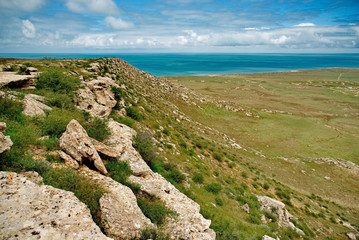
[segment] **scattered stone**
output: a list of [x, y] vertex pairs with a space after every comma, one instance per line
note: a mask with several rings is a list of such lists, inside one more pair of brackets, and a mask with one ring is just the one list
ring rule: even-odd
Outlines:
[[137, 203], [136, 197], [130, 188], [119, 183], [108, 177], [102, 175], [97, 172], [91, 170], [85, 166], [81, 166], [80, 173], [108, 190], [101, 198], [99, 202], [100, 204], [100, 208], [102, 225], [106, 234], [116, 239], [130, 239], [139, 236], [142, 230], [149, 227], [154, 227], [150, 220], [146, 217], [144, 215], [138, 206]]
[[349, 232], [345, 234], [348, 236], [347, 237], [352, 240], [356, 240], [357, 239], [357, 235], [355, 233]]
[[73, 158], [81, 165], [85, 161], [93, 162], [95, 167], [103, 174], [107, 175], [108, 173], [100, 157], [93, 144], [91, 138], [87, 134], [84, 128], [77, 121], [73, 119], [67, 126], [66, 130], [60, 138], [59, 141], [59, 146], [68, 154]]
[[277, 240], [269, 236], [265, 235], [262, 237], [262, 240]]
[[75, 240], [88, 239], [111, 240], [103, 234], [98, 226], [93, 221], [89, 210], [84, 203], [78, 200], [72, 192], [62, 190], [45, 185], [38, 185], [31, 181], [23, 175], [9, 172], [0, 172], [0, 222], [1, 226], [0, 231], [0, 239], [54, 239]]
[[26, 95], [23, 100], [24, 107], [23, 114], [27, 115], [28, 116], [32, 116], [32, 117], [37, 115], [41, 116], [45, 116], [46, 115], [44, 111], [44, 110], [48, 110], [51, 111], [52, 109], [52, 108], [36, 100], [32, 97], [28, 95]]
[[242, 210], [249, 214], [250, 210], [249, 206], [246, 202], [241, 208]]
[[267, 224], [267, 221], [265, 215], [261, 215], [261, 221], [263, 224]]
[[266, 196], [257, 196], [259, 202], [261, 206], [260, 210], [262, 211], [266, 211], [274, 213], [278, 216], [278, 225], [281, 227], [288, 227], [296, 231], [298, 234], [305, 235], [303, 231], [300, 229], [294, 226], [294, 224], [290, 222], [290, 220], [293, 216], [285, 209], [285, 204], [279, 201]]
[[10, 138], [9, 136], [6, 136], [2, 133], [5, 132], [6, 127], [6, 123], [2, 122], [0, 122], [0, 154], [4, 152], [9, 151], [13, 143]]

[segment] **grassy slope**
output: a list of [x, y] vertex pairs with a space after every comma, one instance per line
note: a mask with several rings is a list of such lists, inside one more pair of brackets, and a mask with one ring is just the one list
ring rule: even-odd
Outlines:
[[[319, 139], [326, 137], [328, 127], [323, 127], [322, 122], [328, 121], [336, 127], [346, 124], [342, 129], [333, 131], [344, 131], [340, 134], [354, 136], [357, 132], [351, 135], [344, 132], [352, 133], [357, 127], [356, 117], [350, 116], [326, 119], [330, 113], [346, 114], [344, 108], [325, 102], [313, 104], [317, 101], [312, 99], [312, 93], [317, 87], [300, 95], [291, 88], [297, 84], [305, 84], [298, 75], [284, 82], [292, 73], [274, 74], [239, 75], [208, 77], [180, 77], [171, 79], [194, 89], [201, 94], [231, 101], [259, 115], [260, 118], [248, 117], [241, 113], [235, 113], [221, 109], [209, 103], [202, 103], [200, 108], [184, 102], [175, 95], [176, 91], [163, 90], [167, 83], [163, 87], [146, 81], [142, 73], [126, 65], [111, 66], [112, 62], [105, 59], [90, 59], [86, 60], [32, 60], [34, 65], [43, 69], [47, 66], [62, 64], [68, 71], [75, 70], [81, 73], [81, 68], [87, 67], [89, 62], [99, 61], [104, 68], [98, 75], [109, 74], [121, 84], [127, 85], [125, 101], [132, 104], [145, 118], [133, 125], [139, 132], [145, 129], [151, 132], [157, 141], [157, 150], [161, 159], [157, 167], [165, 176], [172, 172], [163, 169], [162, 163], [172, 163], [188, 176], [185, 184], [174, 182], [172, 177], [166, 177], [181, 190], [201, 205], [201, 210], [205, 217], [212, 219], [212, 227], [216, 230], [218, 239], [260, 239], [265, 233], [274, 236], [276, 231], [281, 239], [294, 239], [293, 234], [283, 229], [278, 229], [275, 224], [264, 225], [257, 222], [258, 214], [255, 204], [250, 197], [254, 194], [267, 195], [285, 201], [278, 188], [290, 195], [289, 203], [294, 206], [286, 206], [296, 217], [301, 218], [320, 239], [328, 239], [328, 235], [336, 239], [345, 239], [348, 229], [340, 224], [332, 223], [329, 218], [335, 218], [359, 225], [357, 203], [358, 195], [357, 188], [358, 178], [340, 169], [316, 164], [308, 161], [307, 157], [316, 157], [305, 145], [308, 138]], [[243, 146], [260, 151], [268, 157], [262, 158], [252, 151], [236, 150], [229, 146], [218, 133], [203, 126], [209, 126], [234, 138]], [[220, 184], [222, 189], [216, 194], [205, 190], [205, 186], [212, 183]], [[176, 106], [193, 120], [188, 122], [180, 119], [174, 113]], [[308, 128], [316, 130], [318, 136], [307, 133], [297, 140], [287, 143], [299, 133], [307, 131]], [[253, 204], [251, 213], [247, 214], [239, 208], [246, 202]], [[329, 73], [318, 71], [316, 79], [323, 82], [323, 76], [330, 75], [334, 82], [336, 78]], [[323, 142], [317, 141], [318, 151], [325, 156], [321, 151], [335, 152], [322, 146]], [[204, 175], [204, 183], [198, 183], [191, 179], [197, 174]], [[291, 114], [279, 113], [271, 114], [263, 108], [290, 112]], [[347, 77], [355, 83], [355, 72]], [[356, 105], [354, 96], [350, 105], [353, 109]], [[330, 176], [333, 182], [325, 180], [323, 176]], [[337, 155], [342, 157], [343, 153], [337, 149]], [[307, 239], [313, 239], [312, 235], [308, 232]], [[277, 159], [280, 155], [289, 160]], [[342, 143], [338, 144], [332, 144], [336, 149]], [[297, 102], [301, 97], [307, 101]], [[306, 112], [301, 109], [302, 105], [306, 107]], [[317, 130], [318, 126], [327, 130]], [[354, 143], [349, 138], [349, 145]], [[320, 88], [316, 94], [321, 95]], [[293, 152], [299, 145], [297, 153]], [[298, 224], [304, 225], [299, 219]], [[342, 80], [347, 74], [342, 74]], [[287, 131], [277, 131], [283, 128]], [[345, 206], [340, 207], [337, 203]]]

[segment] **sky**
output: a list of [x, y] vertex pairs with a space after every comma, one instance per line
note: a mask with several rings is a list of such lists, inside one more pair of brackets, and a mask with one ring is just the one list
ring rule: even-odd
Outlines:
[[59, 0], [0, 0], [0, 53], [139, 53], [165, 53], [169, 52], [180, 53], [327, 53], [359, 53], [359, 0], [221, 0]]

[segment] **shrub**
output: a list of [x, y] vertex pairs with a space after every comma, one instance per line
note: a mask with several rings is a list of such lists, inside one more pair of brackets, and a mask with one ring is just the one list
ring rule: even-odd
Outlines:
[[148, 228], [143, 230], [142, 229], [141, 236], [130, 239], [133, 240], [146, 240], [150, 239], [157, 240], [169, 240], [171, 239], [169, 234], [166, 234], [158, 229], [152, 228]]
[[126, 110], [127, 116], [128, 116], [137, 121], [139, 121], [143, 119], [143, 117], [138, 109], [133, 107], [127, 107]]
[[176, 216], [176, 212], [173, 211], [165, 207], [164, 203], [161, 201], [157, 199], [149, 199], [141, 197], [137, 197], [137, 201], [138, 205], [146, 217], [148, 217], [151, 221], [152, 222], [159, 225], [163, 224], [165, 221], [167, 216]]
[[223, 201], [220, 197], [216, 197], [215, 200], [216, 204], [219, 206], [223, 206]]
[[54, 93], [47, 94], [47, 104], [53, 107], [58, 107], [56, 108], [71, 110], [75, 110], [75, 107], [73, 103], [71, 98], [67, 95], [66, 94]]
[[68, 76], [63, 73], [64, 70], [60, 68], [56, 67], [48, 67], [44, 72], [40, 74], [37, 80], [36, 87], [38, 89], [45, 89], [58, 93], [73, 95], [74, 92], [79, 88], [80, 84], [80, 79], [76, 77]]
[[7, 66], [3, 67], [3, 71], [11, 71], [15, 72], [17, 69], [16, 65], [10, 65], [12, 66]]
[[185, 141], [181, 138], [179, 140], [179, 147], [180, 145], [183, 149], [187, 149], [187, 145]]
[[165, 178], [171, 182], [171, 183], [175, 182], [180, 184], [181, 183], [186, 179], [186, 176], [181, 172], [180, 171], [177, 167], [171, 169], [165, 174]]
[[90, 120], [89, 122], [85, 124], [84, 128], [86, 129], [87, 133], [90, 137], [95, 139], [101, 142], [110, 136], [111, 133], [110, 130], [107, 125], [107, 121], [103, 119], [98, 118], [94, 117], [96, 118]]
[[138, 152], [139, 152], [143, 159], [150, 167], [154, 164], [156, 159], [156, 155], [154, 151], [154, 148], [152, 140], [152, 135], [148, 132], [143, 132], [134, 137], [135, 148], [137, 148]]
[[30, 70], [26, 67], [28, 66], [23, 65], [21, 66], [20, 66], [17, 72], [17, 74], [22, 75], [30, 75]]
[[270, 188], [270, 187], [268, 183], [264, 183], [263, 186], [264, 189], [267, 190]]
[[192, 179], [194, 182], [198, 183], [203, 184], [204, 180], [204, 176], [200, 173], [195, 173], [195, 174]]
[[43, 179], [45, 184], [53, 186], [53, 187], [62, 189], [73, 192], [78, 199], [86, 204], [90, 210], [93, 218], [97, 224], [100, 220], [97, 216], [98, 211], [99, 207], [99, 200], [104, 193], [106, 192], [105, 189], [93, 182], [78, 174], [74, 170], [65, 168], [55, 168], [57, 169], [52, 169], [44, 174], [43, 175]]
[[130, 167], [127, 162], [119, 161], [121, 162], [111, 161], [105, 164], [106, 168], [110, 174], [111, 178], [120, 183], [129, 187], [136, 192], [136, 191], [140, 190], [140, 186], [137, 184], [133, 184], [129, 182], [128, 181], [128, 177], [132, 175], [132, 171]]
[[21, 103], [22, 102], [14, 101], [4, 97], [0, 97], [0, 117], [2, 118], [6, 118], [18, 121], [22, 121], [24, 117], [22, 114], [23, 108], [23, 107]]
[[84, 122], [84, 118], [80, 113], [72, 112], [63, 109], [53, 108], [53, 109], [49, 114], [43, 121], [41, 128], [44, 134], [59, 138], [66, 129], [66, 127], [71, 120], [74, 119], [78, 120], [82, 126]]
[[118, 122], [126, 125], [132, 128], [134, 127], [135, 122], [136, 121], [131, 118], [126, 116], [120, 116], [118, 115], [116, 116], [117, 115], [113, 116], [113, 119]]
[[291, 198], [289, 190], [282, 190], [281, 188], [277, 187], [276, 189], [275, 187], [275, 192], [278, 197], [282, 199], [285, 199], [289, 201]]
[[222, 190], [222, 186], [218, 183], [210, 183], [212, 184], [205, 185], [204, 188], [206, 191], [211, 192], [215, 194], [217, 194]]
[[213, 158], [220, 162], [222, 162], [222, 155], [220, 153], [216, 152], [214, 153], [213, 154]]

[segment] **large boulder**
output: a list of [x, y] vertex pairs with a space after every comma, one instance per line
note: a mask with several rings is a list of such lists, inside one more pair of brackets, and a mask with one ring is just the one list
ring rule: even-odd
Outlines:
[[108, 173], [100, 157], [93, 144], [91, 138], [87, 134], [85, 130], [79, 123], [79, 122], [73, 119], [69, 123], [66, 128], [66, 130], [60, 138], [59, 141], [59, 145], [63, 150], [80, 164], [81, 164], [85, 161], [93, 162], [95, 167], [103, 174], [107, 175]]
[[281, 227], [288, 227], [294, 230], [298, 233], [304, 236], [304, 232], [300, 229], [296, 227], [295, 226], [290, 220], [293, 216], [286, 210], [285, 205], [285, 204], [275, 199], [273, 199], [267, 196], [257, 196], [259, 202], [261, 206], [260, 210], [275, 213], [278, 217], [278, 225]]
[[0, 154], [6, 151], [9, 151], [13, 143], [10, 138], [9, 136], [6, 136], [2, 133], [5, 132], [6, 127], [6, 123], [2, 122], [0, 122]]
[[45, 116], [45, 114], [44, 110], [52, 111], [52, 108], [46, 105], [39, 101], [37, 100], [42, 99], [37, 97], [41, 97], [33, 94], [29, 94], [24, 97], [23, 102], [24, 107], [23, 114], [27, 115], [28, 116], [34, 116], [38, 115], [41, 116]]
[[107, 118], [110, 114], [112, 109], [116, 104], [117, 102], [114, 97], [114, 94], [111, 89], [112, 86], [118, 86], [111, 78], [105, 77], [98, 77], [98, 79], [92, 79], [83, 82], [85, 88], [81, 88], [76, 92], [75, 101], [79, 109], [89, 112], [91, 116], [103, 118]]
[[0, 239], [50, 239], [79, 240], [84, 239], [111, 240], [103, 234], [98, 226], [93, 221], [89, 210], [84, 203], [78, 200], [73, 193], [45, 185], [38, 185], [32, 182], [23, 175], [9, 172], [0, 172]]
[[103, 228], [106, 234], [116, 239], [129, 239], [140, 236], [141, 231], [148, 227], [154, 227], [150, 220], [146, 217], [144, 215], [138, 206], [137, 203], [136, 197], [130, 188], [119, 183], [108, 177], [102, 175], [95, 171], [91, 170], [85, 166], [81, 166], [80, 173], [100, 185], [106, 188], [108, 192], [103, 195], [99, 201], [100, 205], [101, 219]]
[[172, 236], [179, 239], [198, 240], [211, 240], [215, 239], [215, 233], [210, 227], [211, 221], [206, 219], [199, 213], [200, 209], [200, 206], [177, 189], [159, 174], [152, 171], [145, 162], [140, 155], [132, 145], [132, 139], [136, 132], [128, 126], [110, 120], [108, 123], [109, 128], [111, 129], [112, 135], [106, 140], [106, 144], [112, 146], [122, 153], [120, 159], [129, 163], [134, 175], [129, 177], [129, 181], [133, 183], [140, 184], [142, 191], [157, 198], [165, 202], [166, 206], [179, 214], [174, 218], [169, 219], [164, 227], [164, 230], [172, 234]]

